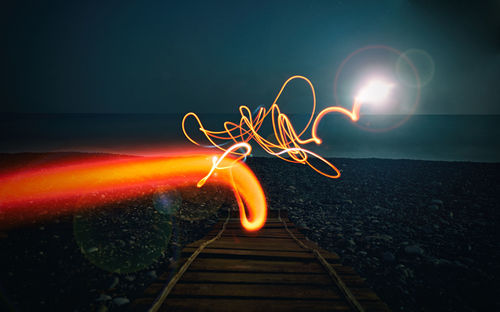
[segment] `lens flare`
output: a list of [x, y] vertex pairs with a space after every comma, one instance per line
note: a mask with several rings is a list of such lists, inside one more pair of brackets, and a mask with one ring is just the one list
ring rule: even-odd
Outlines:
[[419, 72], [411, 59], [407, 57], [404, 53], [390, 46], [378, 45], [370, 45], [358, 49], [349, 54], [341, 63], [338, 68], [335, 75], [333, 89], [335, 105], [339, 106], [340, 100], [338, 91], [339, 87], [339, 82], [343, 80], [342, 75], [345, 71], [346, 65], [353, 61], [353, 59], [360, 57], [364, 53], [385, 51], [390, 54], [397, 56], [397, 61], [404, 65], [405, 68], [410, 80], [413, 81], [414, 89], [410, 94], [414, 92], [414, 96], [408, 98], [408, 102], [403, 104], [407, 106], [400, 118], [395, 119], [391, 124], [378, 128], [367, 126], [360, 123], [356, 123], [355, 126], [364, 130], [372, 132], [386, 132], [397, 128], [405, 124], [416, 111], [420, 101], [421, 95], [421, 79], [419, 75]]
[[357, 100], [364, 103], [373, 103], [377, 104], [381, 102], [386, 99], [389, 94], [390, 90], [394, 87], [394, 85], [380, 80], [372, 80], [368, 85], [361, 89], [356, 97]]

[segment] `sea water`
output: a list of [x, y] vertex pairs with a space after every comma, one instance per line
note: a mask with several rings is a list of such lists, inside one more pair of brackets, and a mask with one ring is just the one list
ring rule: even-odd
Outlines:
[[[500, 115], [414, 115], [404, 122], [405, 116], [391, 115], [362, 115], [358, 123], [354, 123], [345, 117], [331, 114], [325, 117], [319, 124], [318, 135], [323, 141], [322, 145], [311, 144], [303, 146], [325, 157], [376, 158], [494, 162], [500, 162]], [[1, 114], [0, 119], [0, 152], [40, 152], [69, 151], [139, 153], [146, 150], [175, 150], [179, 147], [190, 147], [194, 146], [185, 137], [181, 128], [182, 114]], [[200, 118], [208, 130], [222, 130], [224, 121], [240, 122], [237, 115], [221, 114], [201, 114]], [[203, 145], [209, 145], [199, 133], [199, 127], [194, 119], [187, 122], [187, 129], [192, 136], [200, 140]], [[307, 122], [309, 116], [292, 114], [291, 119], [295, 128], [300, 132]], [[273, 132], [270, 124], [265, 124], [259, 132], [267, 139], [273, 140]], [[259, 156], [267, 155], [254, 143], [253, 155]], [[307, 138], [311, 136], [310, 127], [301, 138]]]

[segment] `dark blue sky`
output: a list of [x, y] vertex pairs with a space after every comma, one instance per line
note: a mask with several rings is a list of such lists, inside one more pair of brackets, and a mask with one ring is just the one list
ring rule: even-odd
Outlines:
[[[164, 1], [14, 1], [2, 7], [2, 68], [0, 98], [2, 112], [81, 113], [160, 113], [196, 111], [203, 112], [233, 113], [241, 103], [253, 107], [270, 105], [284, 80], [292, 74], [306, 75], [315, 84], [320, 107], [333, 105], [333, 83], [336, 70], [345, 57], [357, 49], [369, 45], [387, 45], [402, 51], [420, 51], [415, 56], [430, 55], [434, 65], [432, 80], [422, 88], [422, 100], [416, 112], [444, 114], [500, 114], [500, 1], [387, 1], [184, 1], [180, 3]], [[349, 105], [349, 96], [364, 68], [393, 69], [398, 57], [387, 52], [373, 50], [358, 55], [347, 65], [339, 83], [340, 105]], [[309, 112], [310, 96], [303, 84], [295, 83], [283, 100], [291, 112]], [[421, 72], [425, 79], [433, 67], [428, 58], [423, 58]]]

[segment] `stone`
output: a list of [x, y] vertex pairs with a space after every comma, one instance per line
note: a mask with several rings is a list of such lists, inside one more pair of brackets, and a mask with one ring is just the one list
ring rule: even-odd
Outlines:
[[434, 210], [439, 210], [439, 206], [434, 204], [432, 204], [428, 206], [429, 209]]
[[432, 199], [430, 203], [432, 205], [436, 205], [440, 207], [444, 206], [443, 205], [443, 201], [438, 199]]
[[92, 253], [98, 251], [98, 248], [96, 247], [91, 247], [87, 249], [86, 252], [87, 253]]
[[157, 278], [157, 274], [155, 270], [151, 270], [153, 271], [148, 271], [147, 274], [148, 277], [152, 279], [156, 279]]
[[112, 299], [111, 296], [105, 294], [101, 294], [95, 301], [100, 302], [104, 301], [108, 301]]
[[96, 312], [107, 312], [108, 310], [107, 306], [105, 304], [101, 304], [96, 310]]
[[422, 248], [421, 248], [417, 245], [409, 245], [404, 248], [405, 253], [409, 254], [410, 255], [422, 255], [424, 252]]
[[117, 306], [120, 306], [130, 303], [130, 300], [128, 298], [124, 297], [117, 297], [113, 299], [113, 303]]
[[386, 251], [382, 253], [382, 259], [386, 262], [393, 262], [395, 261], [395, 257], [394, 254], [388, 251]]
[[114, 289], [119, 283], [119, 278], [115, 276], [116, 277], [113, 277], [109, 285], [108, 289]]

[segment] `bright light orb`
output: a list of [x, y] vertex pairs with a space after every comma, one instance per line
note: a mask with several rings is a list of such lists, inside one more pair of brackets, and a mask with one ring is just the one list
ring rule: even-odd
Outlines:
[[357, 101], [365, 103], [379, 103], [386, 99], [390, 91], [394, 86], [394, 84], [389, 83], [379, 80], [373, 80], [363, 88], [362, 88], [356, 97]]

